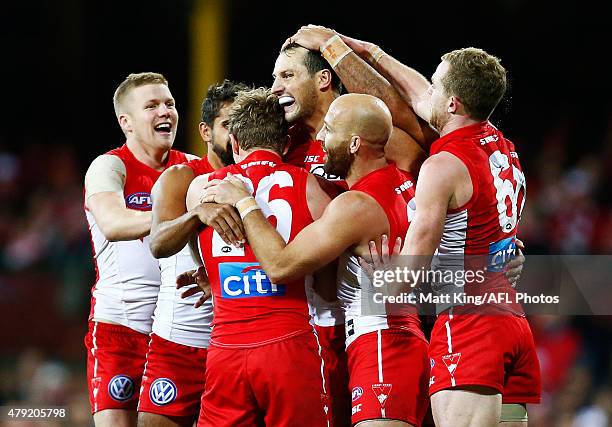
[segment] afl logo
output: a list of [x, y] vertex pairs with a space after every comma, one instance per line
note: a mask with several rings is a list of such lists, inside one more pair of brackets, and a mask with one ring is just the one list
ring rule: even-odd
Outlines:
[[160, 406], [168, 404], [172, 402], [176, 399], [177, 393], [177, 388], [172, 381], [166, 378], [159, 378], [154, 381], [151, 385], [149, 394], [152, 402], [156, 405]]
[[111, 397], [116, 401], [123, 402], [129, 400], [134, 394], [134, 384], [131, 378], [125, 375], [116, 375], [110, 380], [108, 387], [108, 392]]
[[150, 193], [143, 192], [139, 192], [126, 196], [126, 204], [128, 208], [140, 210], [150, 210], [152, 206]]
[[353, 402], [359, 399], [363, 394], [363, 389], [360, 387], [354, 387], [352, 390], [352, 400]]

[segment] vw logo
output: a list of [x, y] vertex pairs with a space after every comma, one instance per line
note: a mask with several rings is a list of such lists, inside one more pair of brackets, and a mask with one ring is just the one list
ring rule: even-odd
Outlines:
[[168, 404], [174, 401], [177, 395], [177, 388], [172, 381], [166, 378], [158, 378], [151, 384], [150, 391], [149, 395], [152, 402], [157, 405], [160, 406]]
[[131, 378], [125, 375], [116, 375], [110, 380], [108, 387], [108, 392], [111, 397], [116, 401], [123, 402], [129, 400], [134, 394], [134, 384]]

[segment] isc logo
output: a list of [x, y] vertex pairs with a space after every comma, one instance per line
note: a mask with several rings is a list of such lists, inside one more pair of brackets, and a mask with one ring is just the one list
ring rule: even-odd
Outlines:
[[281, 296], [285, 295], [285, 285], [271, 283], [267, 276], [258, 263], [219, 263], [219, 273], [222, 297], [227, 298], [243, 298], [254, 297]]
[[510, 237], [489, 245], [488, 265], [487, 270], [493, 272], [499, 272], [503, 271], [504, 265], [514, 257], [516, 253], [516, 245], [514, 237]]
[[152, 205], [150, 193], [140, 192], [126, 196], [126, 203], [127, 207], [134, 209], [145, 210], [150, 210]]

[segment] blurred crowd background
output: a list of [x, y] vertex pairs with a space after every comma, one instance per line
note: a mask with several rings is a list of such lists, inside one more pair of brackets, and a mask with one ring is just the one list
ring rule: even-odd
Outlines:
[[[195, 135], [199, 105], [208, 85], [225, 77], [259, 86], [272, 84], [271, 72], [280, 45], [303, 24], [318, 23], [355, 37], [374, 41], [401, 61], [430, 76], [443, 52], [473, 44], [499, 56], [510, 72], [511, 89], [492, 120], [517, 146], [527, 178], [527, 200], [519, 231], [529, 254], [612, 254], [612, 95], [610, 74], [603, 64], [609, 40], [604, 14], [582, 2], [543, 3], [520, 0], [499, 0], [472, 4], [413, 5], [409, 3], [377, 2], [362, 6], [354, 2], [322, 4], [314, 2], [291, 3], [197, 0], [92, 3], [74, 0], [7, 3], [2, 14], [9, 13], [0, 30], [4, 46], [2, 121], [6, 129], [0, 135], [0, 405], [29, 404], [68, 405], [71, 419], [68, 425], [85, 426], [91, 425], [86, 387], [84, 346], [90, 291], [94, 278], [90, 241], [83, 210], [82, 183], [85, 170], [94, 157], [124, 142], [110, 104], [115, 87], [130, 72], [157, 71], [167, 75], [181, 115], [177, 148], [202, 154]], [[608, 316], [538, 316], [531, 319], [542, 368], [544, 392], [542, 405], [530, 407], [530, 425], [540, 427], [603, 427], [612, 425], [612, 318]]]

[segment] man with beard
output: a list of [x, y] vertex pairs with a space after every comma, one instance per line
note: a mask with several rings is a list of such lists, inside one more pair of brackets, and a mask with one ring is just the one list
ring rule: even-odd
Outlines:
[[[198, 235], [199, 249], [210, 281], [214, 302], [214, 314], [212, 334], [207, 360], [206, 385], [199, 425], [219, 427], [264, 425], [278, 427], [310, 427], [327, 425], [327, 388], [323, 376], [323, 363], [317, 337], [312, 328], [306, 297], [306, 285], [312, 278], [305, 275], [283, 283], [269, 281], [248, 244], [238, 247], [226, 245], [211, 227], [205, 227]], [[246, 182], [254, 195], [236, 203], [241, 217], [251, 211], [260, 208], [255, 199], [285, 239], [290, 240], [302, 229], [321, 215], [331, 198], [320, 188], [318, 178], [301, 168], [283, 163], [281, 156], [287, 140], [288, 127], [277, 97], [264, 88], [239, 93], [230, 110], [229, 128], [236, 164], [194, 179], [187, 194], [187, 208], [200, 204], [201, 187], [211, 179], [221, 179], [232, 174]]]
[[[431, 124], [441, 135], [432, 145], [431, 156], [422, 166], [415, 198], [418, 207], [401, 254], [421, 256], [410, 257], [412, 270], [426, 269], [435, 251], [443, 255], [438, 261], [440, 269], [452, 268], [447, 262], [455, 263], [459, 260], [469, 266], [486, 258], [487, 284], [474, 289], [466, 285], [465, 292], [479, 295], [494, 288], [512, 295], [513, 291], [501, 273], [504, 266], [494, 260], [504, 260], [515, 253], [517, 226], [525, 198], [525, 179], [514, 146], [488, 120], [506, 91], [506, 71], [497, 58], [479, 49], [471, 48], [456, 50], [443, 55], [430, 84], [424, 76], [391, 57], [375, 45], [342, 36], [344, 41], [361, 56], [370, 60], [377, 70], [387, 77], [421, 118]], [[499, 423], [509, 426], [527, 426], [526, 403], [539, 403], [541, 384], [539, 366], [531, 331], [520, 304], [483, 305], [478, 313], [470, 304], [462, 307], [447, 304], [438, 306], [439, 315], [432, 331], [430, 354], [433, 367], [429, 390], [435, 422], [439, 426], [493, 426]], [[457, 291], [451, 286], [441, 286], [438, 291], [449, 295]]]
[[[358, 58], [346, 58], [344, 62], [352, 61], [339, 69], [342, 83], [332, 68], [317, 51], [309, 50], [296, 43], [286, 43], [282, 48], [274, 66], [272, 91], [277, 95], [285, 111], [285, 117], [291, 126], [289, 130], [290, 138], [289, 146], [284, 158], [287, 163], [302, 167], [314, 174], [336, 182], [340, 177], [325, 172], [323, 166], [325, 154], [321, 141], [316, 140], [316, 135], [323, 125], [323, 119], [331, 104], [341, 93], [344, 85], [350, 92], [370, 93], [382, 99], [391, 109], [394, 127], [389, 141], [385, 146], [385, 154], [388, 159], [395, 162], [400, 169], [416, 173], [426, 154], [420, 146], [426, 146], [430, 134], [422, 128], [416, 117], [389, 83]], [[350, 424], [350, 400], [347, 392], [348, 376], [344, 342], [345, 338], [344, 313], [338, 301], [335, 287], [332, 283], [310, 290], [309, 297], [314, 323], [323, 348], [329, 377], [333, 423], [334, 427], [342, 427]], [[317, 280], [317, 284], [324, 284], [323, 280]]]
[[153, 208], [150, 244], [152, 255], [159, 259], [161, 274], [161, 284], [154, 315], [151, 337], [138, 408], [138, 426], [191, 426], [199, 411], [201, 397], [204, 390], [206, 355], [211, 333], [212, 309], [210, 302], [200, 304], [195, 296], [183, 299], [176, 287], [176, 278], [184, 272], [196, 268], [187, 241], [202, 224], [212, 226], [230, 243], [242, 240], [240, 219], [233, 207], [214, 204], [200, 204], [190, 211], [186, 212], [185, 199], [187, 190], [194, 177], [234, 163], [227, 130], [228, 112], [238, 92], [247, 89], [246, 85], [226, 81], [210, 86], [202, 105], [202, 119], [199, 125], [200, 134], [207, 147], [207, 157], [168, 168], [160, 177], [152, 189]]
[[[347, 94], [333, 101], [324, 119], [324, 126], [318, 136], [324, 141], [326, 153], [325, 172], [345, 179], [349, 190], [332, 200], [321, 217], [306, 227], [288, 244], [260, 211], [253, 208], [241, 215], [250, 247], [272, 283], [285, 283], [313, 272], [340, 257], [338, 296], [346, 309], [347, 330], [346, 341], [353, 403], [352, 423], [366, 426], [419, 426], [427, 409], [427, 383], [429, 375], [429, 361], [427, 355], [427, 342], [421, 330], [416, 310], [393, 315], [384, 309], [380, 314], [363, 315], [362, 289], [369, 287], [363, 283], [358, 257], [369, 255], [369, 242], [384, 234], [393, 240], [405, 234], [409, 226], [408, 207], [413, 195], [414, 179], [385, 159], [385, 146], [392, 132], [392, 119], [389, 110], [381, 100], [369, 95]], [[223, 181], [211, 181], [203, 193], [204, 200], [239, 205], [251, 195], [241, 181], [231, 178]]]

